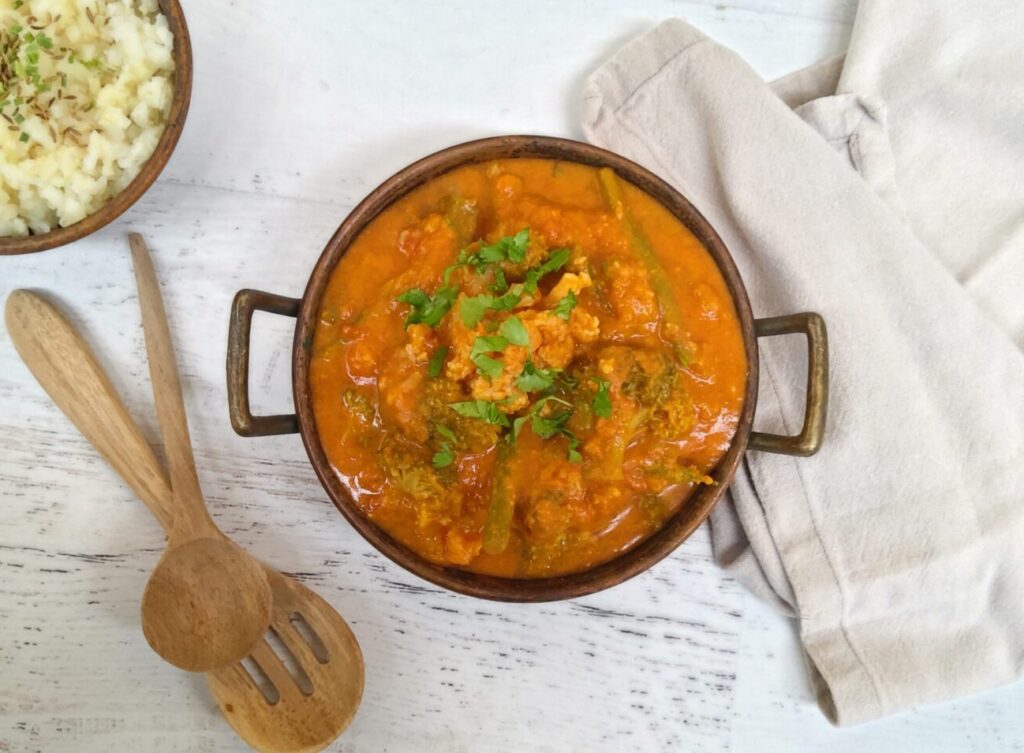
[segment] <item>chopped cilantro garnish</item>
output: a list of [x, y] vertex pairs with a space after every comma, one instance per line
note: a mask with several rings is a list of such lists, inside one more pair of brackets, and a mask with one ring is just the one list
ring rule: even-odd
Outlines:
[[[516, 263], [524, 262], [529, 240], [529, 229], [525, 228], [514, 236], [506, 236], [499, 239], [494, 244], [482, 244], [476, 252], [469, 252], [466, 248], [460, 251], [455, 263], [444, 270], [443, 275], [444, 283], [447, 285], [453, 271], [461, 267], [472, 266], [480, 273], [487, 264], [497, 264], [507, 260]], [[491, 288], [498, 292], [502, 292], [507, 286], [503, 271], [499, 268], [496, 272], [496, 284]]]
[[492, 308], [495, 299], [490, 295], [484, 294], [465, 298], [460, 302], [459, 311], [462, 320], [465, 325], [470, 328], [474, 328], [481, 320], [488, 309]]
[[479, 353], [496, 352], [502, 352], [510, 342], [504, 336], [498, 335], [494, 336], [478, 336], [475, 341], [471, 349], [470, 357], [472, 358]]
[[[404, 324], [422, 323], [435, 327], [452, 306], [459, 293], [459, 288], [450, 285], [451, 275], [455, 269], [472, 265], [479, 273], [485, 265], [509, 261], [516, 263], [525, 261], [529, 238], [529, 229], [524, 229], [514, 236], [506, 236], [491, 244], [484, 245], [474, 254], [464, 249], [460, 252], [455, 263], [442, 272], [443, 285], [432, 297], [417, 287], [405, 292], [397, 300], [413, 307]], [[569, 259], [571, 251], [565, 248], [553, 250], [543, 264], [527, 271], [524, 282], [509, 285], [504, 270], [499, 267], [494, 270], [495, 279], [489, 288], [499, 295], [482, 294], [465, 298], [460, 305], [460, 315], [466, 327], [475, 328], [489, 310], [510, 311], [521, 301], [524, 292], [536, 294], [538, 282], [546, 275], [562, 267]]]
[[483, 400], [472, 400], [453, 403], [448, 406], [463, 417], [479, 419], [491, 424], [505, 427], [509, 427], [509, 421], [506, 415], [499, 410], [496, 403]]
[[571, 255], [571, 250], [566, 248], [552, 250], [546, 261], [538, 267], [528, 270], [524, 282], [524, 287], [527, 292], [532, 294], [537, 292], [537, 284], [543, 277], [550, 273], [559, 269], [566, 264]]
[[421, 323], [436, 327], [453, 304], [459, 292], [457, 288], [449, 287], [442, 287], [432, 296], [417, 288], [411, 289], [396, 298], [398, 302], [409, 304], [412, 308], [405, 320], [405, 326]]
[[510, 435], [510, 439], [513, 443], [517, 440], [522, 429], [529, 417], [529, 415], [524, 415], [514, 419], [512, 423], [512, 430]]
[[609, 382], [599, 377], [593, 378], [598, 387], [597, 391], [593, 399], [592, 404], [593, 411], [596, 416], [600, 418], [610, 418], [612, 414], [612, 405], [609, 392]]
[[490, 380], [494, 380], [501, 376], [504, 367], [501, 361], [484, 354], [480, 354], [472, 359], [474, 364], [477, 366], [478, 372], [485, 376]]
[[503, 337], [511, 344], [520, 346], [529, 347], [530, 341], [528, 333], [518, 316], [512, 315], [503, 321], [498, 330], [499, 335]]
[[508, 290], [509, 286], [504, 271], [500, 268], [495, 268], [495, 281], [489, 287], [489, 289], [496, 293], [503, 293]]
[[453, 451], [447, 443], [443, 443], [440, 449], [433, 455], [432, 460], [433, 466], [438, 469], [444, 468], [450, 465], [454, 462], [455, 456]]
[[500, 241], [495, 244], [482, 246], [476, 255], [481, 263], [499, 263], [505, 261], [506, 255]]
[[492, 380], [498, 378], [504, 370], [502, 362], [487, 355], [487, 353], [503, 351], [509, 343], [507, 339], [499, 334], [495, 336], [480, 336], [476, 338], [470, 352], [470, 358], [477, 367], [479, 372]]
[[[528, 416], [530, 420], [531, 429], [539, 438], [546, 439], [561, 435], [566, 437], [568, 441], [567, 456], [570, 462], [582, 462], [582, 457], [578, 450], [580, 441], [566, 425], [572, 414], [571, 404], [553, 396], [549, 396], [537, 401], [530, 409]], [[547, 405], [553, 403], [566, 407], [566, 409], [542, 415], [542, 409]], [[514, 431], [514, 436], [518, 437], [518, 432]], [[518, 428], [521, 430], [522, 422]]]
[[555, 308], [556, 315], [564, 320], [569, 320], [572, 311], [575, 307], [577, 303], [574, 291], [570, 290], [558, 303]]
[[582, 456], [578, 449], [581, 440], [574, 436], [568, 436], [568, 444], [567, 457], [570, 462], [577, 463], [582, 463]]
[[495, 299], [490, 306], [496, 310], [511, 310], [521, 301], [524, 286], [520, 283], [511, 286], [507, 293]]
[[537, 401], [530, 410], [531, 428], [535, 434], [544, 439], [550, 438], [567, 430], [565, 426], [572, 413], [571, 409], [550, 413], [545, 416], [541, 415], [541, 409], [551, 402], [571, 408], [570, 404], [563, 400], [549, 395]]
[[529, 228], [524, 228], [515, 235], [502, 237], [494, 243], [482, 245], [475, 255], [482, 263], [499, 263], [507, 260], [513, 263], [521, 263], [525, 260], [527, 248], [529, 243]]
[[519, 389], [525, 392], [532, 392], [547, 389], [553, 386], [557, 373], [555, 370], [537, 368], [532, 361], [528, 361], [525, 366], [524, 370], [518, 378], [516, 384]]
[[449, 346], [441, 346], [435, 350], [430, 359], [427, 366], [427, 372], [429, 377], [433, 378], [437, 378], [441, 375], [446, 358], [449, 350]]
[[436, 433], [451, 442], [457, 442], [457, 438], [454, 432], [449, 428], [443, 424], [435, 424], [435, 429]]

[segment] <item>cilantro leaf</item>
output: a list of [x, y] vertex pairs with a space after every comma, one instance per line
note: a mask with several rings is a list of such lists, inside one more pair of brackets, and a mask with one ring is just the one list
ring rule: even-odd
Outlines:
[[524, 228], [515, 235], [499, 238], [494, 244], [482, 244], [477, 252], [467, 257], [465, 263], [474, 264], [478, 270], [485, 264], [494, 264], [509, 261], [513, 263], [520, 263], [525, 260], [529, 239], [529, 228]]
[[509, 423], [507, 416], [499, 410], [496, 403], [484, 400], [472, 400], [453, 403], [448, 406], [463, 417], [479, 419], [491, 424], [508, 427]]
[[571, 256], [571, 249], [567, 248], [560, 248], [551, 251], [547, 260], [537, 269], [542, 276], [559, 269], [566, 264]]
[[[579, 438], [566, 426], [572, 415], [572, 407], [570, 403], [553, 396], [547, 396], [534, 403], [526, 415], [514, 420], [512, 436], [513, 441], [517, 438], [525, 421], [529, 419], [532, 432], [541, 438], [547, 439], [557, 436], [565, 436], [568, 442], [567, 457], [570, 462], [582, 462], [582, 456], [578, 449], [580, 442]], [[542, 409], [547, 405], [552, 403], [564, 406], [564, 410], [542, 415]]]
[[478, 371], [492, 381], [500, 377], [504, 370], [504, 367], [502, 362], [487, 355], [480, 354], [473, 358], [473, 362], [477, 367]]
[[474, 328], [481, 320], [488, 309], [492, 307], [495, 297], [485, 294], [475, 296], [464, 298], [460, 304], [459, 310], [463, 323], [470, 328]]
[[516, 263], [522, 263], [525, 259], [529, 238], [529, 228], [520, 231], [514, 236], [509, 241], [506, 245], [506, 251], [509, 261]]
[[410, 289], [396, 298], [397, 302], [409, 304], [412, 308], [405, 320], [405, 328], [412, 324], [423, 323], [435, 328], [453, 304], [459, 292], [457, 288], [449, 287], [440, 287], [432, 297], [419, 288]]
[[511, 344], [520, 346], [529, 347], [530, 341], [527, 331], [518, 316], [512, 315], [503, 321], [498, 331], [500, 336], [503, 336]]
[[511, 310], [520, 302], [524, 288], [523, 283], [517, 283], [509, 288], [509, 292], [494, 300], [490, 307], [496, 310]]
[[509, 286], [504, 271], [500, 268], [495, 268], [495, 281], [489, 287], [489, 289], [496, 293], [503, 293], [508, 290]]
[[525, 392], [530, 392], [543, 390], [550, 387], [554, 384], [556, 373], [554, 369], [542, 369], [535, 366], [532, 361], [527, 361], [523, 371], [517, 379], [516, 385], [521, 390]]
[[512, 423], [512, 430], [510, 436], [510, 441], [515, 442], [518, 438], [519, 435], [529, 416], [521, 416], [514, 419]]
[[[553, 396], [548, 396], [537, 401], [530, 409], [531, 428], [535, 434], [544, 439], [550, 438], [560, 433], [569, 432], [564, 426], [572, 415], [571, 404]], [[541, 416], [541, 410], [550, 403], [555, 403], [566, 407], [570, 409]]]
[[449, 346], [441, 346], [435, 350], [430, 359], [427, 366], [427, 373], [430, 378], [437, 378], [441, 375], [446, 358], [449, 351]]
[[471, 359], [480, 354], [492, 352], [502, 352], [508, 344], [508, 340], [504, 337], [500, 335], [495, 336], [478, 336], [475, 340], [470, 353]]
[[534, 413], [531, 417], [531, 428], [533, 432], [543, 439], [548, 439], [560, 433], [571, 415], [571, 411], [564, 411], [548, 416], [542, 416], [538, 413]]
[[438, 469], [444, 468], [454, 463], [455, 455], [449, 444], [443, 443], [440, 450], [433, 455], [432, 460], [433, 466]]
[[495, 336], [480, 336], [476, 338], [470, 352], [470, 358], [477, 367], [479, 372], [492, 380], [497, 378], [503, 373], [503, 366], [502, 362], [485, 354], [503, 351], [508, 344], [508, 340], [500, 335]]
[[612, 405], [609, 392], [609, 382], [599, 377], [594, 377], [593, 380], [598, 385], [598, 389], [593, 399], [592, 404], [593, 411], [596, 416], [602, 418], [610, 418], [612, 414]]
[[477, 253], [479, 259], [487, 263], [499, 263], [507, 260], [514, 263], [524, 262], [529, 241], [529, 229], [525, 228], [513, 236], [506, 236], [501, 238], [493, 244], [482, 245]]
[[580, 441], [576, 436], [569, 436], [569, 441], [567, 453], [567, 457], [570, 462], [577, 463], [582, 463], [582, 456], [578, 449]]
[[566, 264], [571, 255], [571, 250], [566, 248], [562, 248], [551, 251], [547, 260], [538, 267], [529, 270], [524, 281], [524, 286], [527, 292], [534, 293], [537, 291], [537, 283], [546, 275], [559, 269]]
[[556, 315], [564, 320], [570, 320], [571, 311], [577, 306], [577, 302], [574, 291], [570, 290], [566, 296], [559, 301], [555, 308]]
[[477, 253], [477, 257], [481, 262], [488, 263], [499, 263], [505, 261], [506, 255], [500, 240], [497, 244], [482, 246]]
[[434, 428], [437, 434], [452, 442], [457, 442], [457, 438], [454, 432], [450, 428], [443, 424], [437, 423]]

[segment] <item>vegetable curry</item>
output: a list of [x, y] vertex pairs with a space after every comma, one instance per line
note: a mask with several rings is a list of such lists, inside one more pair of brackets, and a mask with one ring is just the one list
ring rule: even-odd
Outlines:
[[740, 326], [727, 288], [712, 257], [676, 217], [645, 193], [607, 169], [541, 159], [510, 159], [464, 166], [436, 178], [393, 203], [363, 230], [336, 267], [326, 289], [312, 345], [310, 380], [317, 427], [328, 459], [364, 513], [391, 535], [430, 561], [503, 577], [543, 577], [581, 571], [614, 557], [653, 533], [709, 476], [728, 448], [742, 407], [746, 369]]

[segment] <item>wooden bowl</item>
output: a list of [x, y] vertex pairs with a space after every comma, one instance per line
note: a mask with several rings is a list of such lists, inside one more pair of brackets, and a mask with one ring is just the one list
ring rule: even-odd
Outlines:
[[[299, 432], [316, 474], [339, 511], [366, 540], [397, 564], [431, 582], [460, 593], [497, 600], [535, 602], [578, 597], [615, 585], [644, 571], [673, 551], [701, 524], [724, 493], [748, 449], [795, 455], [813, 455], [822, 441], [827, 401], [827, 346], [825, 328], [820, 316], [809, 312], [755, 321], [742, 279], [724, 243], [705, 218], [687, 199], [653, 173], [621, 156], [581, 142], [539, 136], [505, 136], [464, 143], [426, 157], [388, 179], [357, 206], [336, 231], [314, 267], [301, 300], [252, 290], [238, 292], [232, 307], [227, 357], [229, 411], [235, 432], [247, 437]], [[430, 562], [378, 527], [359, 507], [330, 465], [319, 436], [309, 386], [310, 348], [324, 290], [334, 269], [357, 235], [384, 209], [410, 191], [440, 175], [465, 164], [515, 157], [532, 157], [575, 162], [596, 167], [608, 167], [664, 205], [696, 235], [716, 263], [726, 283], [739, 317], [748, 367], [744, 404], [731, 446], [712, 473], [715, 484], [701, 487], [650, 537], [611, 560], [581, 572], [546, 578], [514, 579], [479, 574]], [[757, 337], [802, 332], [808, 339], [807, 407], [802, 433], [788, 437], [751, 431], [756, 406], [759, 368]], [[256, 417], [250, 413], [248, 393], [249, 344], [253, 311], [257, 310], [298, 318], [292, 349], [293, 396], [297, 414]]]
[[73, 242], [93, 233], [119, 217], [145, 193], [165, 167], [181, 135], [190, 103], [193, 70], [192, 51], [185, 16], [178, 0], [158, 0], [161, 11], [165, 15], [174, 38], [175, 75], [173, 96], [164, 131], [153, 153], [132, 182], [97, 211], [71, 226], [56, 228], [47, 233], [19, 238], [0, 238], [0, 255], [24, 254], [47, 250]]

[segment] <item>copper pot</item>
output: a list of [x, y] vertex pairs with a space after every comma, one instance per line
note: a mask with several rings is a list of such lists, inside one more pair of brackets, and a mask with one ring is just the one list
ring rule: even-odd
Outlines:
[[[827, 340], [824, 322], [816, 312], [754, 320], [745, 288], [728, 249], [704, 217], [676, 190], [644, 168], [620, 156], [588, 144], [563, 139], [532, 136], [503, 136], [468, 142], [437, 152], [403, 169], [380, 185], [354, 209], [334, 234], [313, 269], [301, 300], [254, 290], [241, 290], [235, 297], [232, 308], [227, 355], [228, 398], [232, 425], [238, 434], [248, 437], [300, 432], [314, 470], [338, 510], [361, 535], [392, 561], [429, 581], [459, 593], [495, 600], [537, 602], [577, 597], [613, 586], [647, 569], [678, 547], [704, 520], [727, 489], [746, 450], [805, 456], [818, 451], [824, 431], [828, 388]], [[700, 488], [655, 534], [615, 558], [583, 572], [538, 579], [513, 579], [482, 575], [429, 562], [378, 527], [362, 511], [334, 473], [319, 438], [308, 381], [310, 349], [322, 296], [333, 270], [361, 230], [394, 201], [433, 178], [465, 164], [514, 157], [539, 158], [576, 162], [596, 167], [608, 167], [662, 203], [694, 233], [715, 260], [731, 294], [741, 325], [748, 367], [743, 410], [730, 448], [711, 474], [717, 483]], [[756, 406], [759, 368], [757, 338], [799, 332], [807, 337], [809, 354], [806, 409], [803, 428], [798, 436], [783, 436], [751, 431]], [[252, 314], [258, 310], [297, 318], [292, 353], [294, 415], [252, 416], [248, 396], [249, 349]]]

